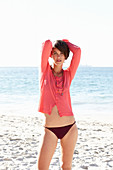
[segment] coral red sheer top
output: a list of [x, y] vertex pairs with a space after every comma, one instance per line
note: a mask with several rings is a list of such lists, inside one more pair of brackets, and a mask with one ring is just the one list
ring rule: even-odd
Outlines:
[[65, 116], [73, 116], [70, 94], [70, 86], [72, 81], [74, 77], [80, 61], [81, 51], [81, 49], [77, 46], [73, 44], [66, 40], [62, 40], [66, 42], [70, 50], [73, 54], [71, 62], [69, 67], [65, 70], [63, 70], [63, 76], [59, 77], [53, 75], [52, 69], [50, 65], [48, 60], [51, 55], [52, 47], [52, 43], [50, 40], [46, 40], [43, 44], [42, 51], [41, 59], [40, 86], [40, 97], [38, 111], [50, 115], [51, 113], [52, 108], [56, 105], [57, 106], [60, 117]]

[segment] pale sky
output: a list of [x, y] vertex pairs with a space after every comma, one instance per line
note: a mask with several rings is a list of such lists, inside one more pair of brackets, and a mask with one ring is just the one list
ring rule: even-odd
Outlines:
[[42, 43], [47, 39], [49, 39], [53, 41], [59, 39], [69, 39], [69, 41], [81, 47], [82, 52], [80, 65], [100, 66], [113, 67], [113, 4], [113, 0], [0, 0], [0, 66], [38, 66], [39, 64], [41, 47]]

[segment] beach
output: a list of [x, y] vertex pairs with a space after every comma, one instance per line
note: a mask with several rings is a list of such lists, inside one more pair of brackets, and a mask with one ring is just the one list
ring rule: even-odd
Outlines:
[[[37, 170], [37, 159], [39, 151], [40, 143], [43, 132], [43, 128], [42, 123], [39, 117], [37, 116], [14, 115], [10, 115], [0, 114], [0, 170]], [[113, 170], [113, 116], [99, 117], [92, 116], [86, 118], [86, 116], [80, 116], [77, 121], [78, 131], [78, 138], [74, 153], [72, 167], [73, 170], [82, 170], [86, 169], [91, 170]], [[59, 141], [55, 152], [49, 169], [52, 170], [60, 170], [60, 162], [61, 154], [60, 141]]]
[[[39, 99], [39, 72], [38, 68], [32, 67], [34, 68], [28, 67], [29, 68], [21, 67], [19, 68], [12, 67], [8, 68], [0, 68], [0, 170], [37, 170], [37, 160], [42, 137], [44, 128], [43, 125], [43, 116], [38, 113], [37, 110]], [[76, 75], [72, 82], [70, 91], [71, 95], [73, 112], [75, 116], [76, 122], [78, 129], [78, 138], [74, 153], [72, 165], [72, 170], [113, 170], [113, 77], [113, 68], [80, 67], [79, 68]], [[60, 141], [58, 141], [58, 144], [50, 166], [50, 170], [59, 170], [60, 168], [61, 150], [60, 145]]]

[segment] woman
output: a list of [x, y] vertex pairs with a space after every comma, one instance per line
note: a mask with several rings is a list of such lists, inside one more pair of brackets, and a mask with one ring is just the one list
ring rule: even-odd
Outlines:
[[[57, 40], [53, 47], [51, 40], [47, 40], [43, 45], [42, 53], [41, 58], [41, 66], [40, 89], [40, 98], [39, 107], [38, 111], [44, 113], [45, 117], [45, 131], [41, 148], [38, 161], [38, 169], [41, 170], [48, 170], [53, 155], [57, 145], [58, 139], [60, 139], [61, 146], [62, 150], [62, 169], [65, 170], [71, 170], [71, 168], [73, 156], [75, 145], [77, 140], [78, 132], [73, 112], [72, 111], [70, 95], [70, 86], [72, 81], [74, 77], [80, 61], [81, 51], [81, 50], [78, 46], [74, 45], [67, 40]], [[68, 58], [70, 50], [73, 54], [73, 55], [71, 63], [69, 67], [65, 70], [62, 69], [64, 61]], [[53, 67], [50, 66], [48, 61], [49, 57], [53, 57]]]

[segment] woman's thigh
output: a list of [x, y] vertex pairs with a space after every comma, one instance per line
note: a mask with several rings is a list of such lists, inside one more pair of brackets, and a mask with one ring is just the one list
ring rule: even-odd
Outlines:
[[58, 139], [52, 132], [47, 129], [45, 129], [45, 133], [43, 139], [40, 151], [38, 161], [38, 169], [45, 170], [49, 169], [49, 166], [53, 155], [55, 151], [57, 145]]
[[63, 165], [62, 166], [66, 168], [71, 167], [73, 156], [74, 151], [78, 136], [78, 130], [76, 124], [74, 124], [68, 132], [61, 140], [62, 155], [62, 161]]

